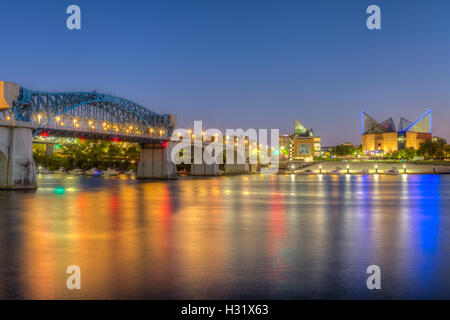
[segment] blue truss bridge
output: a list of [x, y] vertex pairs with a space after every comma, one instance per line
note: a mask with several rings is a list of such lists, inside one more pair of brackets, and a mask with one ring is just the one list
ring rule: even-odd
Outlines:
[[20, 86], [9, 108], [0, 112], [0, 120], [24, 122], [32, 124], [34, 129], [34, 135], [44, 135], [76, 137], [91, 139], [97, 139], [145, 143], [169, 141], [176, 124], [175, 116], [167, 114], [158, 114], [132, 101], [119, 97], [94, 91], [66, 92], [46, 92], [27, 89]]
[[176, 165], [171, 160], [171, 151], [174, 143], [170, 139], [176, 126], [176, 116], [169, 114], [159, 114], [129, 100], [115, 96], [95, 91], [65, 92], [47, 92], [26, 89], [16, 82], [0, 81], [0, 189], [37, 189], [36, 167], [33, 157], [33, 139], [40, 136], [65, 137], [135, 142], [140, 144], [141, 153], [138, 168], [137, 177], [143, 179], [172, 179], [177, 177]]

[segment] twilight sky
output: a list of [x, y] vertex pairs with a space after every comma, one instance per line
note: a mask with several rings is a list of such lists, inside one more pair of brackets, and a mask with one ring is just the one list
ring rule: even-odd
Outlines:
[[[190, 126], [194, 120], [202, 120], [207, 128], [279, 128], [283, 134], [293, 131], [293, 119], [297, 119], [323, 137], [323, 145], [332, 145], [344, 141], [361, 142], [360, 113], [363, 109], [380, 122], [393, 115], [397, 126], [401, 115], [413, 121], [429, 108], [433, 108], [433, 134], [450, 140], [450, 19], [450, 0], [410, 0], [380, 1], [352, 0], [269, 1], [259, 0], [163, 0], [155, 1], [71, 0], [37, 1], [3, 0], [0, 12], [0, 80], [14, 81], [30, 89], [53, 90], [97, 90], [125, 97], [160, 113], [175, 113], [178, 117], [180, 127]], [[66, 7], [74, 3], [81, 7], [82, 29], [74, 32], [66, 28]], [[366, 29], [366, 7], [374, 3], [381, 7], [382, 30]]]

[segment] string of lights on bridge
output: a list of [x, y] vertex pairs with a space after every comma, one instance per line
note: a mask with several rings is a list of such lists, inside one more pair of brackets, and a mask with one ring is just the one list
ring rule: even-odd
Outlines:
[[[125, 135], [133, 135], [138, 136], [147, 135], [155, 137], [164, 137], [165, 133], [165, 130], [156, 128], [126, 124], [122, 124], [115, 122], [92, 120], [94, 119], [82, 119], [65, 115], [58, 116], [51, 119], [49, 119], [45, 116], [38, 114], [34, 120], [37, 125], [43, 125], [42, 135], [48, 136], [46, 130], [68, 130], [84, 132], [95, 132]], [[13, 114], [8, 114], [4, 119], [8, 121], [14, 121]]]
[[[240, 136], [235, 136], [225, 135], [221, 137], [224, 144], [234, 144], [234, 146], [244, 146], [249, 149], [253, 149], [253, 152], [259, 152], [259, 150], [265, 150], [269, 152], [274, 152], [274, 154], [279, 154], [279, 150], [275, 150], [275, 148], [260, 144], [254, 141], [250, 141], [248, 137]], [[178, 134], [178, 140], [186, 138], [190, 138], [193, 140], [197, 139], [203, 142], [213, 142], [220, 138], [218, 134], [210, 135], [206, 135], [206, 131], [202, 131], [201, 134], [194, 134], [192, 129], [188, 129], [186, 135]]]
[[[112, 141], [117, 142], [120, 140], [115, 135], [134, 136], [139, 136], [148, 135], [154, 137], [164, 137], [165, 133], [164, 129], [159, 130], [151, 127], [135, 126], [127, 124], [122, 124], [106, 121], [101, 121], [90, 119], [74, 117], [67, 115], [62, 115], [49, 119], [45, 116], [38, 114], [34, 120], [38, 125], [45, 124], [40, 136], [45, 137], [49, 137], [48, 130], [66, 130], [78, 132], [107, 133], [113, 135]], [[254, 141], [250, 141], [248, 137], [223, 135], [222, 138], [224, 144], [234, 144], [234, 146], [244, 145], [253, 152], [258, 152], [261, 150], [278, 154], [280, 150], [275, 150], [275, 148], [260, 144]], [[213, 142], [220, 138], [218, 134], [210, 135], [206, 135], [205, 131], [197, 135], [193, 134], [193, 130], [189, 128], [187, 136], [178, 135], [179, 140], [187, 137], [193, 140], [201, 138], [201, 142]], [[12, 113], [3, 118], [8, 121], [14, 121]], [[168, 140], [174, 140], [172, 135]]]
[[[165, 131], [152, 128], [135, 127], [126, 125], [120, 125], [117, 123], [112, 123], [105, 121], [97, 121], [90, 119], [80, 119], [68, 116], [61, 116], [55, 117], [53, 121], [48, 121], [43, 115], [38, 115], [35, 120], [39, 124], [46, 122], [44, 129], [40, 135], [47, 138], [49, 135], [45, 129], [63, 129], [84, 132], [85, 130], [89, 130], [93, 132], [101, 132], [124, 135], [138, 135], [149, 134], [156, 137], [159, 136], [164, 136]], [[248, 137], [226, 135], [221, 138], [225, 145], [234, 143], [235, 146], [241, 145], [245, 145], [246, 148], [253, 149], [254, 152], [259, 152], [259, 150], [274, 151], [278, 153], [279, 151], [272, 147], [272, 148], [253, 141], [249, 141]], [[186, 131], [190, 134], [187, 136], [194, 140], [201, 137], [202, 142], [213, 142], [220, 138], [218, 134], [207, 136], [204, 130], [200, 135], [196, 136], [191, 129]], [[13, 121], [12, 116], [8, 115], [4, 120]], [[183, 139], [184, 135], [178, 135], [178, 139]], [[115, 142], [120, 141], [116, 138], [111, 139]], [[173, 140], [173, 137], [168, 140]], [[158, 136], [155, 132], [160, 134]]]

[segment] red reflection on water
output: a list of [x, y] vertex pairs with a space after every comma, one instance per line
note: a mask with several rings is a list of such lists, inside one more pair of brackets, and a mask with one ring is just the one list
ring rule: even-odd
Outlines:
[[172, 213], [171, 197], [169, 189], [166, 187], [161, 190], [159, 205], [159, 210], [157, 211], [161, 212], [161, 217], [164, 222], [167, 222], [171, 213]]
[[285, 220], [284, 196], [279, 193], [272, 193], [270, 200], [270, 213], [269, 222], [271, 238], [271, 244], [276, 244], [277, 247], [281, 239], [283, 239], [286, 231]]
[[268, 244], [267, 251], [269, 256], [273, 260], [268, 271], [271, 278], [279, 278], [283, 276], [283, 272], [288, 267], [282, 260], [281, 254], [284, 240], [286, 235], [285, 206], [285, 200], [283, 194], [276, 192], [272, 192], [270, 199], [270, 214], [268, 224], [269, 229], [268, 232]]

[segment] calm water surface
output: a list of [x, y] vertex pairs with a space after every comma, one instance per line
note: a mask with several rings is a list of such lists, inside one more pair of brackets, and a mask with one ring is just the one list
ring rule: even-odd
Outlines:
[[[139, 181], [124, 177], [112, 178], [47, 175], [40, 177], [38, 191], [0, 191], [0, 298], [26, 299], [129, 298], [169, 299], [290, 298], [450, 298], [450, 176], [425, 175], [421, 176], [322, 176], [267, 176], [253, 175], [202, 179], [182, 178], [175, 181]], [[373, 264], [380, 265], [382, 273], [382, 291], [369, 291], [366, 286], [366, 267]], [[74, 264], [80, 266], [82, 274], [82, 289], [69, 291], [66, 287], [66, 267]]]

